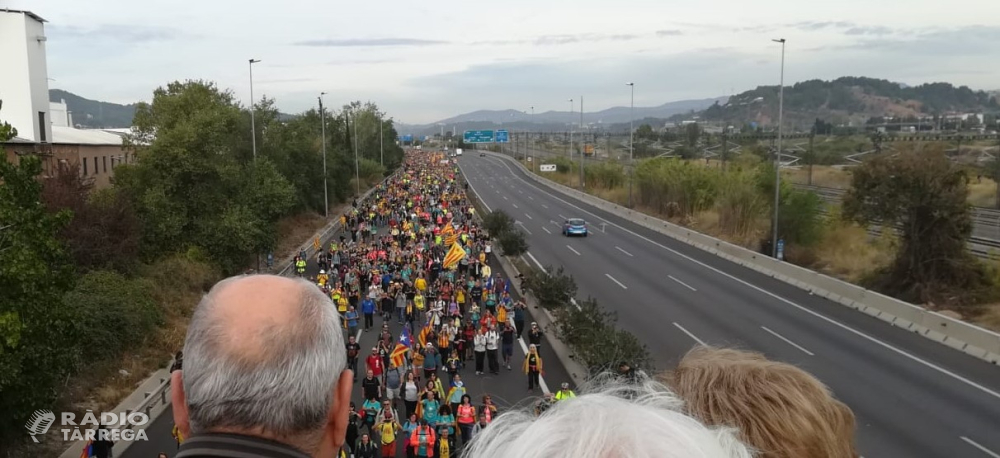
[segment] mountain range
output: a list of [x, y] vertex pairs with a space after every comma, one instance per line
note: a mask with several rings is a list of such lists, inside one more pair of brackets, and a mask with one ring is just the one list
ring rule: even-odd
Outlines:
[[[479, 110], [463, 114], [428, 124], [417, 125], [397, 124], [397, 131], [408, 134], [421, 135], [441, 134], [441, 127], [446, 131], [462, 132], [466, 130], [491, 129], [502, 126], [513, 129], [529, 128], [533, 130], [552, 131], [563, 131], [568, 123], [579, 124], [581, 120], [579, 112], [559, 111], [548, 111], [531, 115], [519, 110], [509, 109], [505, 110]], [[688, 100], [670, 102], [654, 107], [634, 107], [634, 119], [652, 118], [663, 119], [680, 114], [701, 111], [717, 103], [726, 103], [729, 97]], [[626, 123], [633, 118], [631, 107], [615, 107], [593, 112], [583, 112], [583, 123], [588, 125], [597, 124], [608, 126], [612, 124]]]
[[50, 100], [57, 103], [65, 101], [68, 110], [72, 113], [73, 123], [78, 126], [88, 128], [127, 128], [131, 126], [137, 104], [124, 105], [88, 99], [61, 89], [50, 89]]

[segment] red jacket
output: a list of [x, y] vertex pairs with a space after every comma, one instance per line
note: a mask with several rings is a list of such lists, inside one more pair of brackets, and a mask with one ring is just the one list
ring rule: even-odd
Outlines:
[[380, 355], [369, 355], [366, 359], [366, 364], [367, 368], [373, 371], [374, 376], [378, 377], [382, 375], [383, 371], [383, 361]]

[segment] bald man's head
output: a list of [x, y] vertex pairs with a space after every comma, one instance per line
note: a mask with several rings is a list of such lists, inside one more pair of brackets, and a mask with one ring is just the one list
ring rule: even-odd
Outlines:
[[[230, 278], [216, 284], [199, 304], [192, 317], [184, 347], [185, 361], [181, 398], [186, 410], [179, 414], [189, 420], [191, 433], [231, 432], [256, 435], [288, 443], [308, 453], [326, 449], [333, 411], [342, 406], [345, 419], [350, 395], [350, 378], [348, 374], [345, 396], [341, 396], [346, 366], [346, 353], [338, 314], [330, 299], [312, 284], [304, 280], [265, 275]], [[175, 406], [175, 418], [179, 415]]]

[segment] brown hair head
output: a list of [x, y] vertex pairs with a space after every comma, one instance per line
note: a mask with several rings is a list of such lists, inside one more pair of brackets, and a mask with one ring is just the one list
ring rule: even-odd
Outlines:
[[685, 402], [688, 413], [710, 425], [725, 425], [738, 428], [742, 439], [749, 445], [758, 450], [762, 458], [857, 458], [854, 439], [855, 419], [853, 413], [846, 405], [834, 398], [826, 386], [810, 374], [790, 364], [768, 360], [762, 354], [740, 350], [699, 347], [690, 351], [679, 363], [674, 371], [663, 374], [662, 378]]

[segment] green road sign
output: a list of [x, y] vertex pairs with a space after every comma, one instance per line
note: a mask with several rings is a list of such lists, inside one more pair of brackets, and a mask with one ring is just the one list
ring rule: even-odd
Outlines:
[[475, 130], [473, 131], [465, 131], [463, 137], [463, 141], [466, 143], [494, 143], [494, 130]]

